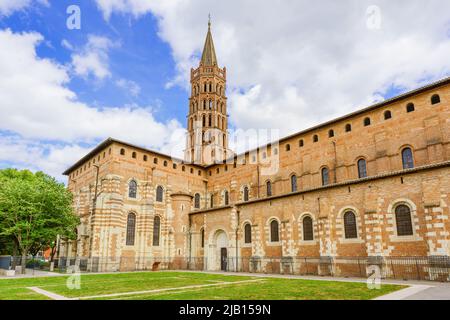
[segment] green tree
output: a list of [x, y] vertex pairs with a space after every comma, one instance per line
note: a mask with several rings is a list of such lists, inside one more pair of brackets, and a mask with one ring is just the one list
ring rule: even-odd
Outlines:
[[0, 170], [0, 236], [14, 238], [22, 256], [22, 269], [25, 273], [26, 258], [28, 254], [53, 245], [58, 234], [71, 239], [76, 238], [75, 229], [79, 222], [79, 218], [73, 213], [72, 204], [72, 195], [62, 183], [58, 183], [54, 178], [41, 172], [33, 173], [27, 170], [20, 171], [13, 169]]

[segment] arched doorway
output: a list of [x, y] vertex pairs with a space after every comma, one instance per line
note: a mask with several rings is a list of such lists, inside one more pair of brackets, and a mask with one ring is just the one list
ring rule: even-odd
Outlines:
[[210, 248], [210, 263], [209, 265], [211, 270], [217, 270], [228, 271], [228, 237], [224, 230], [218, 230], [214, 233], [213, 240], [213, 244]]

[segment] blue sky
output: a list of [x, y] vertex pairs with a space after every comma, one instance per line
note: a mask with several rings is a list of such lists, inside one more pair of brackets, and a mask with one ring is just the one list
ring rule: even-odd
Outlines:
[[[379, 0], [375, 5], [367, 0], [321, 1], [313, 3], [303, 0], [278, 2], [250, 0], [211, 1], [203, 0], [90, 0], [77, 1], [35, 0], [0, 0], [0, 168], [13, 167], [43, 170], [63, 181], [62, 171], [85, 154], [99, 142], [110, 136], [181, 157], [184, 144], [183, 133], [188, 105], [190, 67], [197, 67], [207, 29], [208, 13], [212, 14], [212, 29], [219, 65], [227, 67], [227, 86], [229, 125], [232, 129], [274, 129], [281, 137], [450, 75], [450, 1], [432, 0], [425, 6], [422, 0], [396, 1]], [[68, 5], [78, 5], [81, 10], [81, 30], [69, 30], [66, 26]], [[249, 146], [236, 145], [237, 152]]]
[[[75, 77], [66, 85], [77, 94], [79, 100], [94, 106], [120, 106], [133, 103], [157, 107], [156, 118], [160, 120], [175, 116], [180, 122], [184, 123], [184, 114], [187, 96], [184, 89], [177, 86], [165, 90], [165, 84], [175, 76], [174, 62], [172, 58], [170, 46], [157, 36], [157, 20], [150, 14], [140, 19], [134, 19], [128, 16], [112, 16], [109, 21], [104, 21], [102, 13], [93, 1], [52, 1], [50, 7], [36, 5], [23, 13], [18, 13], [0, 20], [1, 29], [9, 28], [15, 32], [32, 31], [37, 31], [43, 35], [48, 43], [43, 44], [37, 47], [38, 57], [53, 59], [62, 64], [70, 64], [72, 52], [63, 47], [62, 41], [67, 40], [74, 48], [81, 48], [87, 41], [90, 34], [106, 37], [112, 41], [121, 44], [109, 53], [110, 69], [112, 76], [108, 81], [93, 83], [84, 79]], [[80, 7], [82, 15], [82, 20], [81, 30], [70, 30], [65, 26], [68, 15], [65, 8], [74, 3]], [[141, 88], [139, 95], [134, 96], [123, 90], [119, 90], [113, 82], [119, 79], [125, 79], [136, 82]]]

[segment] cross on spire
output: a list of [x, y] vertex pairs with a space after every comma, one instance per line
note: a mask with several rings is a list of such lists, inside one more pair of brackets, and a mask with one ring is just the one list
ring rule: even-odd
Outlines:
[[208, 29], [207, 36], [205, 42], [201, 60], [201, 64], [204, 66], [211, 66], [218, 65], [215, 51], [212, 36], [210, 27], [211, 25], [211, 16], [209, 13], [208, 18]]

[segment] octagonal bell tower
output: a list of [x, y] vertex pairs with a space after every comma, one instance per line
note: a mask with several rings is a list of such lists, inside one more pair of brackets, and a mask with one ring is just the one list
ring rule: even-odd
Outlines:
[[228, 126], [226, 87], [226, 68], [220, 68], [218, 64], [211, 32], [211, 23], [209, 20], [207, 34], [200, 63], [198, 69], [191, 69], [190, 81], [191, 83], [191, 95], [189, 99], [189, 112], [187, 118], [187, 143], [185, 151], [185, 160], [196, 164], [207, 165], [221, 162], [233, 154], [228, 149], [228, 143], [227, 124]]

